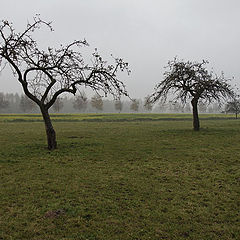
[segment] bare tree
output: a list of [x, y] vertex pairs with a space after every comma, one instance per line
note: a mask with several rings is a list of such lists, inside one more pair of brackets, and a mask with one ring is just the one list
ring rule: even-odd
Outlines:
[[130, 107], [130, 111], [131, 110], [135, 112], [138, 112], [140, 103], [139, 100], [135, 99], [132, 99]]
[[60, 112], [60, 111], [64, 106], [64, 102], [63, 104], [62, 98], [60, 98], [58, 97], [54, 103], [52, 107], [55, 113], [56, 112]]
[[76, 96], [73, 102], [73, 108], [81, 111], [86, 111], [88, 102], [87, 96], [86, 96], [85, 92], [81, 91], [80, 94], [81, 95]]
[[123, 105], [122, 101], [119, 99], [117, 100], [116, 100], [114, 105], [116, 110], [120, 113], [122, 111]]
[[193, 127], [195, 131], [198, 131], [200, 127], [198, 112], [198, 104], [199, 100], [203, 100], [208, 103], [215, 101], [219, 102], [224, 98], [233, 97], [233, 92], [230, 85], [222, 73], [219, 77], [211, 71], [208, 71], [205, 66], [208, 62], [204, 60], [200, 63], [187, 61], [179, 61], [176, 57], [173, 61], [169, 61], [167, 66], [168, 70], [164, 74], [164, 78], [155, 88], [154, 93], [150, 96], [149, 101], [151, 102], [155, 102], [159, 100], [165, 102], [168, 96], [174, 96], [174, 100], [180, 99], [185, 104], [190, 97], [191, 101], [193, 114]]
[[95, 95], [91, 98], [91, 103], [92, 107], [99, 111], [102, 111], [103, 109], [103, 101], [101, 96], [97, 94]]
[[238, 117], [239, 112], [240, 114], [240, 100], [235, 98], [234, 97], [233, 101], [227, 103], [225, 107], [225, 108], [226, 113], [234, 113], [235, 115], [236, 120]]
[[31, 112], [35, 107], [36, 109], [36, 104], [27, 97], [26, 95], [22, 94], [20, 99], [19, 106], [21, 110], [25, 113], [27, 112]]
[[6, 98], [4, 94], [5, 93], [0, 92], [0, 110], [3, 109], [7, 108], [9, 104], [9, 102]]
[[121, 58], [114, 59], [114, 64], [107, 64], [98, 53], [96, 49], [91, 58], [91, 64], [86, 64], [79, 50], [81, 47], [88, 46], [87, 40], [79, 41], [75, 41], [65, 46], [61, 45], [58, 49], [50, 48], [46, 50], [41, 50], [33, 36], [34, 32], [44, 26], [52, 30], [51, 23], [43, 21], [39, 16], [35, 16], [32, 23], [28, 23], [24, 31], [18, 33], [10, 22], [4, 20], [0, 24], [0, 62], [3, 69], [6, 64], [9, 64], [14, 74], [17, 78], [27, 96], [38, 105], [41, 111], [45, 125], [48, 145], [48, 149], [52, 150], [57, 147], [56, 134], [51, 121], [49, 113], [49, 109], [54, 103], [61, 93], [68, 93], [75, 94], [79, 86], [83, 85], [92, 89], [97, 92], [103, 92], [103, 94], [110, 94], [116, 97], [127, 94], [124, 84], [117, 78], [117, 74], [118, 70], [124, 70], [128, 71], [128, 64], [124, 62]]
[[174, 101], [169, 101], [169, 110], [174, 113], [183, 113], [184, 111], [184, 104], [180, 103], [182, 102]]
[[143, 105], [145, 110], [149, 112], [151, 112], [153, 107], [153, 102], [152, 104], [149, 100], [148, 102], [149, 96], [148, 96], [144, 98], [144, 104]]

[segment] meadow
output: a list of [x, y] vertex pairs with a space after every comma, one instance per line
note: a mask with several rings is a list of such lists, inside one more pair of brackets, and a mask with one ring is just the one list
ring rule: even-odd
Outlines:
[[195, 133], [192, 129], [191, 114], [52, 114], [52, 120], [57, 133], [58, 149], [51, 152], [47, 150], [44, 125], [40, 115], [0, 115], [0, 240], [118, 240], [177, 239], [222, 240], [240, 239], [240, 121], [235, 119], [233, 115], [200, 115], [201, 131]]

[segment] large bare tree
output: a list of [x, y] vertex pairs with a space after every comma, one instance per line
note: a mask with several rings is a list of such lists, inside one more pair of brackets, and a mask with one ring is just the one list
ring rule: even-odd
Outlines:
[[198, 112], [198, 106], [199, 100], [209, 103], [213, 101], [216, 101], [220, 103], [222, 99], [230, 98], [233, 96], [233, 92], [228, 80], [225, 78], [223, 73], [219, 76], [211, 71], [207, 70], [206, 65], [209, 62], [204, 60], [199, 63], [197, 62], [185, 61], [174, 58], [174, 60], [168, 62], [167, 69], [164, 74], [164, 79], [156, 86], [153, 94], [149, 98], [149, 102], [155, 102], [159, 100], [165, 102], [167, 98], [172, 96], [175, 100], [179, 100], [183, 103], [186, 103], [189, 99], [191, 100], [193, 115], [193, 127], [195, 131], [199, 131], [200, 127]]
[[52, 106], [61, 93], [70, 93], [75, 94], [78, 88], [83, 85], [90, 88], [95, 91], [102, 94], [110, 94], [117, 98], [120, 95], [128, 95], [125, 86], [117, 77], [118, 70], [128, 71], [128, 64], [124, 62], [121, 58], [114, 58], [114, 64], [107, 64], [98, 53], [96, 49], [91, 56], [90, 64], [85, 63], [82, 55], [79, 51], [81, 47], [88, 46], [88, 44], [85, 40], [81, 41], [75, 41], [65, 46], [61, 45], [58, 49], [48, 47], [47, 50], [40, 49], [33, 35], [36, 30], [38, 30], [44, 26], [48, 28], [52, 31], [51, 23], [44, 21], [38, 16], [35, 16], [32, 23], [28, 23], [24, 31], [19, 33], [14, 29], [13, 24], [8, 21], [2, 21], [0, 24], [0, 63], [3, 69], [6, 64], [10, 65], [11, 69], [21, 85], [25, 94], [38, 105], [41, 111], [45, 125], [47, 137], [48, 147], [51, 150], [57, 148], [56, 135], [49, 114], [49, 108]]

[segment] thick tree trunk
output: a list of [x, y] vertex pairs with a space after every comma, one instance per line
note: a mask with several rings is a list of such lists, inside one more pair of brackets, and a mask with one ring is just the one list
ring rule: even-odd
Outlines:
[[49, 150], [53, 150], [57, 148], [56, 135], [55, 131], [51, 122], [50, 116], [49, 115], [48, 110], [49, 109], [41, 108], [41, 110], [43, 118], [45, 125], [46, 132], [47, 138], [48, 148]]
[[200, 127], [198, 112], [198, 108], [197, 103], [198, 105], [198, 99], [194, 98], [193, 98], [191, 102], [193, 110], [193, 127], [194, 131], [199, 131]]

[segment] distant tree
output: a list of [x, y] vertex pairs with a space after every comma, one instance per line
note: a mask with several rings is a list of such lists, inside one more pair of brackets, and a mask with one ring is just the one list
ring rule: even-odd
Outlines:
[[195, 131], [199, 130], [200, 126], [198, 114], [198, 106], [199, 100], [203, 99], [209, 103], [213, 101], [220, 102], [224, 98], [232, 97], [233, 93], [230, 85], [223, 75], [218, 76], [212, 72], [208, 71], [205, 66], [208, 62], [203, 60], [201, 63], [186, 61], [188, 62], [179, 61], [176, 57], [173, 61], [169, 61], [167, 66], [168, 70], [164, 74], [164, 78], [156, 87], [154, 93], [150, 96], [149, 101], [151, 102], [155, 102], [159, 100], [166, 101], [167, 97], [173, 95], [176, 100], [180, 99], [184, 104], [190, 97], [191, 99], [192, 108], [193, 114], [193, 127]]
[[203, 102], [202, 98], [201, 100], [199, 100], [198, 104], [199, 112], [204, 113], [206, 113], [207, 109], [207, 104], [204, 102]]
[[169, 101], [169, 110], [174, 113], [183, 113], [184, 111], [184, 104], [182, 104], [176, 101]]
[[237, 120], [238, 116], [239, 112], [240, 114], [240, 100], [235, 98], [234, 97], [233, 101], [227, 103], [225, 107], [226, 114], [227, 113], [234, 113]]
[[60, 112], [60, 111], [64, 106], [64, 104], [61, 98], [57, 98], [52, 107], [55, 113], [56, 112]]
[[168, 106], [169, 104], [165, 102], [160, 102], [158, 103], [156, 108], [157, 112], [164, 113], [168, 111]]
[[144, 102], [143, 106], [146, 111], [151, 112], [153, 108], [153, 102], [152, 104], [149, 100], [148, 102], [149, 96], [148, 96], [144, 98]]
[[130, 109], [131, 110], [135, 112], [138, 112], [140, 103], [139, 100], [135, 99], [134, 98], [131, 102]]
[[9, 104], [9, 101], [5, 99], [7, 98], [5, 97], [4, 93], [0, 92], [0, 110], [3, 109], [7, 108]]
[[88, 100], [86, 95], [85, 92], [81, 91], [80, 94], [81, 95], [76, 96], [73, 102], [73, 108], [78, 110], [81, 111], [85, 112], [87, 108]]
[[36, 109], [36, 104], [27, 97], [26, 95], [22, 94], [20, 99], [19, 106], [20, 110], [24, 112], [24, 113], [29, 112], [31, 112], [35, 107]]
[[14, 94], [12, 93], [5, 93], [5, 99], [9, 104], [9, 105], [13, 104], [14, 100]]
[[97, 110], [100, 111], [104, 110], [103, 109], [103, 101], [101, 96], [97, 94], [95, 95], [91, 98], [91, 106]]
[[61, 45], [58, 49], [49, 47], [45, 50], [39, 49], [37, 42], [33, 37], [34, 32], [44, 26], [52, 30], [51, 23], [45, 22], [39, 16], [35, 16], [32, 23], [28, 23], [25, 29], [20, 33], [16, 31], [11, 23], [5, 20], [0, 23], [0, 64], [3, 66], [9, 64], [19, 83], [21, 84], [25, 94], [29, 98], [39, 106], [45, 124], [48, 146], [49, 151], [57, 148], [56, 134], [51, 121], [49, 110], [53, 105], [61, 93], [68, 93], [75, 94], [80, 86], [88, 87], [97, 92], [101, 92], [106, 95], [110, 94], [117, 98], [120, 95], [128, 95], [124, 84], [117, 77], [118, 70], [126, 70], [129, 74], [128, 65], [120, 58], [115, 58], [113, 64], [109, 64], [105, 62], [95, 48], [88, 65], [79, 50], [83, 47], [89, 46], [86, 40], [80, 41], [77, 40], [65, 46]]
[[15, 104], [20, 102], [20, 98], [21, 98], [19, 94], [17, 93], [15, 93], [14, 96], [14, 102]]
[[174, 102], [173, 106], [174, 112], [179, 113], [183, 113], [184, 111], [184, 104], [183, 104], [179, 102]]
[[186, 103], [184, 106], [184, 112], [189, 113], [191, 112], [191, 107], [189, 103]]
[[116, 100], [114, 104], [116, 110], [120, 113], [122, 111], [123, 105], [122, 101], [120, 100]]
[[213, 105], [213, 109], [214, 113], [220, 113], [222, 110], [222, 106], [216, 103], [211, 104]]
[[207, 110], [208, 113], [214, 113], [214, 110], [212, 105], [210, 105], [212, 104], [208, 105]]

